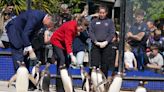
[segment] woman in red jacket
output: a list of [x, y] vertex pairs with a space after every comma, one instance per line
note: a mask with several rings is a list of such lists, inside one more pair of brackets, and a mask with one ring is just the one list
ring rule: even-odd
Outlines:
[[87, 28], [88, 24], [87, 20], [84, 18], [79, 18], [79, 19], [66, 22], [57, 29], [53, 34], [50, 40], [51, 43], [54, 47], [54, 52], [57, 57], [57, 62], [59, 66], [61, 78], [62, 80], [65, 92], [73, 92], [72, 84], [71, 79], [68, 74], [67, 68], [69, 68], [66, 66], [69, 66], [69, 60], [68, 56], [70, 56], [71, 60], [71, 62], [75, 64], [76, 62], [76, 58], [73, 54], [72, 49], [72, 43], [76, 35], [80, 32], [82, 32]]

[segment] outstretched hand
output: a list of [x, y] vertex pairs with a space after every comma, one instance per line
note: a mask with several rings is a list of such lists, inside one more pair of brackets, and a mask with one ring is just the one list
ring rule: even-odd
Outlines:
[[69, 54], [71, 59], [71, 63], [74, 65], [76, 65], [77, 61], [76, 57], [72, 54], [74, 53], [71, 53]]
[[71, 56], [71, 60], [72, 64], [76, 65], [77, 61], [75, 56], [73, 56], [75, 55]]

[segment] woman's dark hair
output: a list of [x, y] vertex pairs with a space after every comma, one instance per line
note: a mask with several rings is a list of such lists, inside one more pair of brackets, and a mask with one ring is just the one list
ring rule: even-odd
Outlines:
[[120, 35], [116, 32], [115, 31], [116, 42], [120, 41], [118, 40], [119, 36]]
[[83, 17], [79, 17], [77, 20], [77, 25], [80, 26], [81, 25], [82, 26], [86, 26], [86, 28], [89, 24], [89, 22], [87, 21], [88, 20]]
[[104, 9], [107, 13], [108, 11], [108, 9], [106, 5], [100, 5], [98, 9], [99, 12], [101, 8], [102, 9]]
[[11, 2], [9, 2], [5, 5], [9, 6], [13, 6], [15, 5]]

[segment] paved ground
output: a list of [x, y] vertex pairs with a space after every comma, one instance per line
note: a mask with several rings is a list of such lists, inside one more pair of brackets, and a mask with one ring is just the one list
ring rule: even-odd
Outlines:
[[[8, 88], [7, 85], [8, 82], [6, 81], [0, 81], [0, 92], [16, 92], [16, 90], [14, 86], [12, 86]], [[55, 90], [55, 86], [52, 86], [51, 84], [50, 88], [50, 92], [57, 92]], [[81, 89], [81, 88], [77, 88], [76, 87], [75, 92], [86, 92], [82, 90]], [[41, 92], [37, 90], [33, 91], [27, 91], [30, 92]], [[119, 91], [122, 92], [132, 92], [130, 91]]]
[[[12, 86], [8, 88], [7, 85], [8, 82], [6, 81], [0, 81], [0, 92], [16, 92], [16, 90], [14, 86]], [[57, 92], [55, 90], [55, 86], [52, 86], [51, 84], [50, 88], [50, 92]], [[86, 92], [84, 91], [83, 91], [79, 88], [74, 89], [77, 91], [75, 92]], [[30, 92], [42, 92], [37, 90], [36, 90], [34, 91], [27, 91]]]

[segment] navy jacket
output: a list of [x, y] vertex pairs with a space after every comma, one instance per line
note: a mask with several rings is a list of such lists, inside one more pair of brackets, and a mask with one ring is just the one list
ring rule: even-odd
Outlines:
[[114, 37], [115, 33], [115, 27], [113, 21], [111, 19], [105, 18], [107, 19], [96, 19], [92, 20], [90, 25], [89, 28], [89, 35], [92, 41], [92, 42], [99, 41], [97, 42], [108, 41], [110, 43], [111, 42], [113, 37]]
[[145, 47], [146, 46], [146, 42], [149, 35], [147, 32], [148, 32], [148, 28], [146, 23], [144, 22], [140, 23], [142, 24], [134, 23], [129, 30], [129, 32], [130, 32], [134, 35], [139, 34], [137, 33], [144, 32], [145, 33], [144, 37], [140, 40], [142, 41], [138, 41], [134, 39], [130, 39], [132, 40], [129, 42], [130, 45], [135, 47], [138, 46], [144, 46]]
[[83, 32], [81, 32], [79, 36], [76, 36], [73, 42], [73, 53], [76, 54], [80, 51], [84, 51], [88, 48], [86, 48], [87, 46], [86, 40], [89, 38], [87, 32], [85, 31]]
[[31, 45], [30, 38], [34, 33], [43, 27], [43, 23], [42, 23], [44, 16], [45, 18], [46, 13], [43, 12], [38, 10], [28, 10], [24, 12], [17, 16], [16, 18], [9, 22], [7, 26], [6, 27], [9, 38], [10, 41], [15, 48], [19, 48], [23, 46], [25, 47]]

